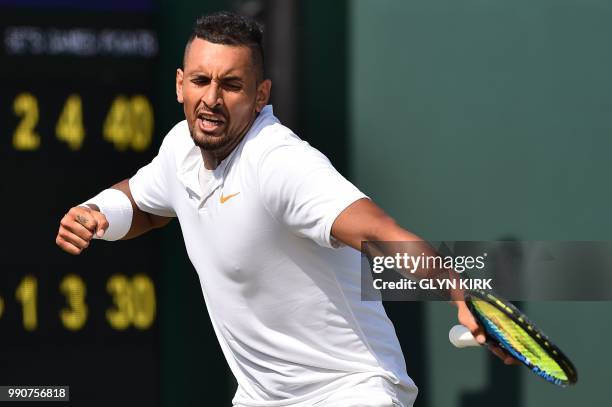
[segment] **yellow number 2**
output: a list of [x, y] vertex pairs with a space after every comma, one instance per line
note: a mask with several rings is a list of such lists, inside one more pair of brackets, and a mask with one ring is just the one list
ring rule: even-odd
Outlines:
[[84, 325], [87, 320], [88, 308], [85, 303], [86, 289], [85, 284], [80, 276], [71, 274], [64, 277], [60, 284], [60, 291], [65, 295], [67, 304], [70, 308], [65, 308], [60, 311], [60, 318], [64, 327], [70, 330], [75, 331], [80, 330]]
[[13, 135], [13, 145], [16, 150], [27, 151], [37, 150], [40, 145], [40, 136], [34, 131], [39, 119], [38, 99], [30, 93], [25, 92], [17, 95], [13, 103], [13, 108], [14, 112], [21, 120], [16, 129]]
[[56, 135], [58, 139], [66, 142], [71, 150], [78, 150], [82, 145], [85, 134], [85, 130], [83, 125], [82, 110], [82, 101], [80, 96], [76, 94], [72, 94], [67, 99], [56, 125]]

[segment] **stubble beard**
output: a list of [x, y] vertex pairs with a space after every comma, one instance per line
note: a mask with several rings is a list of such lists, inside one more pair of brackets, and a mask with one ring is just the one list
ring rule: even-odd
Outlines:
[[[196, 124], [194, 120], [193, 126], [190, 126], [190, 135], [195, 145], [204, 151], [215, 153], [224, 153], [229, 154], [240, 142], [246, 135], [252, 126], [258, 114], [258, 112], [240, 132], [236, 137], [232, 137], [228, 134], [229, 130], [229, 126], [224, 129], [224, 132], [217, 136], [207, 135], [196, 128]], [[231, 151], [225, 151], [225, 150], [231, 146]]]
[[221, 150], [229, 145], [231, 141], [226, 132], [222, 133], [218, 136], [214, 136], [208, 135], [198, 130], [194, 121], [194, 125], [190, 127], [190, 134], [193, 141], [195, 145], [204, 150], [213, 152], [216, 151]]

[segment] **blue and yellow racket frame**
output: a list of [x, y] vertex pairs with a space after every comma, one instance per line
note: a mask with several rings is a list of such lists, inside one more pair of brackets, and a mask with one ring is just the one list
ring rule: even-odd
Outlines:
[[[498, 346], [525, 365], [537, 375], [554, 384], [564, 387], [575, 384], [577, 380], [577, 370], [567, 356], [540, 330], [519, 310], [511, 303], [496, 296], [492, 293], [479, 290], [470, 290], [465, 293], [465, 300], [468, 307], [479, 323], [484, 328], [487, 338], [487, 342]], [[503, 337], [500, 329], [477, 309], [475, 302], [484, 301], [497, 309], [517, 325], [546, 352], [548, 356], [556, 362], [565, 374], [566, 378], [555, 377], [544, 370], [518, 351]]]

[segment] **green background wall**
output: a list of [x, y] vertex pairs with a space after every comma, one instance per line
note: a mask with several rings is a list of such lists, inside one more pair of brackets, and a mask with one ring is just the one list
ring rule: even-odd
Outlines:
[[[458, 2], [451, 0], [360, 0], [350, 2], [350, 166], [355, 182], [406, 227], [430, 240], [477, 240], [514, 238], [525, 240], [607, 240], [612, 223], [612, 196], [608, 180], [612, 167], [609, 158], [612, 147], [612, 47], [612, 3], [601, 1], [520, 0], [511, 2], [472, 0]], [[608, 405], [606, 368], [611, 358], [599, 353], [612, 331], [610, 303], [529, 303], [521, 305], [574, 360], [581, 380], [575, 388], [563, 390], [550, 385], [521, 368], [507, 368], [480, 350], [454, 350], [447, 341], [447, 331], [454, 322], [454, 313], [446, 304], [426, 304], [425, 331], [414, 329], [412, 335], [426, 335], [427, 348], [407, 352], [425, 358], [427, 373], [421, 389], [428, 399], [426, 405], [439, 407], [488, 405], [533, 406], [544, 404], [559, 406]], [[411, 320], [405, 320], [398, 329], [409, 329]], [[409, 311], [415, 304], [403, 304]]]
[[[602, 1], [542, 1], [361, 0], [329, 2], [312, 0], [299, 2], [298, 35], [299, 41], [298, 134], [328, 155], [337, 166], [406, 227], [431, 240], [537, 239], [566, 240], [607, 240], [612, 221], [607, 211], [612, 202], [607, 181], [612, 130], [612, 48], [608, 45], [612, 34], [612, 5]], [[445, 304], [394, 303], [385, 305], [400, 336], [409, 371], [421, 389], [417, 406], [535, 406], [542, 403], [560, 406], [605, 404], [606, 367], [611, 358], [598, 355], [612, 331], [610, 303], [522, 303], [523, 307], [577, 363], [581, 381], [576, 388], [562, 390], [545, 383], [520, 367], [505, 367], [479, 349], [455, 350], [445, 337], [454, 320], [454, 311]], [[162, 282], [162, 406], [228, 405], [236, 387], [211, 329], [196, 274], [187, 259], [177, 224], [163, 231], [166, 269]], [[182, 46], [196, 15], [233, 6], [232, 2], [219, 0], [203, 2], [159, 0], [160, 45], [158, 130], [163, 133], [183, 116], [174, 98], [174, 71], [182, 59]]]

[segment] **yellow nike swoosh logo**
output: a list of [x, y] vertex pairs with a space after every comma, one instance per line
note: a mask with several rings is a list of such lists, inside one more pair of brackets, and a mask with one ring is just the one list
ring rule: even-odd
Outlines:
[[220, 199], [220, 203], [223, 204], [229, 200], [230, 199], [238, 195], [241, 192], [237, 192], [226, 196], [223, 196], [223, 193], [221, 194]]

